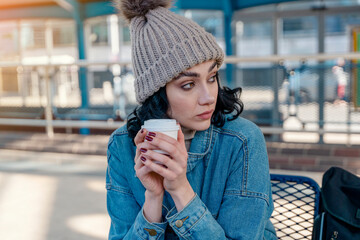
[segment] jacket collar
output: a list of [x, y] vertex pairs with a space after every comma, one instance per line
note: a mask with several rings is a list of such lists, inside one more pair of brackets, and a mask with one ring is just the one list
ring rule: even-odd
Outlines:
[[187, 172], [191, 171], [195, 166], [199, 160], [203, 159], [204, 156], [209, 152], [212, 145], [213, 137], [213, 125], [209, 125], [211, 126], [207, 129], [203, 131], [196, 131], [194, 138], [193, 138], [191, 143], [190, 150], [188, 153]]

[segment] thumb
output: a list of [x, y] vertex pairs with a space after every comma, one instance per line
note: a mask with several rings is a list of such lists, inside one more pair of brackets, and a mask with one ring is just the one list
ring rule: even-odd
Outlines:
[[143, 142], [147, 133], [147, 130], [144, 128], [143, 128], [139, 130], [134, 139], [135, 146], [136, 145], [137, 145], [142, 142]]
[[184, 142], [184, 135], [181, 129], [181, 127], [179, 123], [176, 124], [179, 126], [177, 141], [178, 139], [178, 142]]

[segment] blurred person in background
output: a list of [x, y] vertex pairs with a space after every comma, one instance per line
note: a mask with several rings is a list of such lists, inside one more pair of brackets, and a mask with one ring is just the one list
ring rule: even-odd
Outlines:
[[[269, 219], [273, 210], [272, 196], [268, 160], [263, 134], [255, 124], [240, 117], [243, 107], [240, 97], [241, 88], [231, 89], [220, 86], [218, 72], [223, 62], [224, 54], [212, 35], [194, 22], [170, 11], [171, 1], [165, 0], [117, 0], [116, 4], [120, 11], [130, 23], [133, 67], [135, 75], [135, 91], [137, 100], [140, 104], [128, 117], [127, 124], [117, 130], [111, 135], [108, 146], [108, 164], [106, 180], [107, 194], [107, 206], [111, 221], [109, 239], [251, 239], [276, 239], [275, 231]], [[176, 119], [180, 126], [177, 140], [159, 132], [149, 132], [141, 127], [146, 119]], [[154, 151], [159, 149], [170, 154], [166, 155]]]
[[344, 70], [345, 60], [341, 58], [337, 60], [337, 63], [334, 67], [333, 65], [332, 71], [336, 78], [337, 82], [337, 98], [335, 101], [335, 103], [345, 103], [346, 99], [346, 89], [348, 81], [348, 75]]

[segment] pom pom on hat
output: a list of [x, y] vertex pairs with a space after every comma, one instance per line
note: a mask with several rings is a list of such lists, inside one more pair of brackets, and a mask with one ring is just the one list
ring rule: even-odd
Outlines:
[[155, 9], [159, 7], [170, 8], [173, 1], [169, 0], [114, 0], [115, 7], [119, 10], [119, 11], [129, 22], [135, 17], [145, 16], [149, 10], [151, 10]]

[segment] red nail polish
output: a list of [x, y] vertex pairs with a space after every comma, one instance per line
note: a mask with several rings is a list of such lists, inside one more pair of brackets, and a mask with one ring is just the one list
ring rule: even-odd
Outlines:
[[152, 132], [149, 132], [148, 135], [154, 137], [156, 136], [156, 133]]
[[146, 158], [142, 156], [140, 158], [144, 163], [146, 160]]
[[144, 129], [141, 129], [141, 133], [145, 132], [144, 131]]
[[147, 136], [144, 138], [148, 141], [152, 141], [154, 139], [152, 137], [148, 136]]
[[147, 151], [148, 150], [144, 148], [140, 148], [140, 150], [142, 153], [146, 153]]

